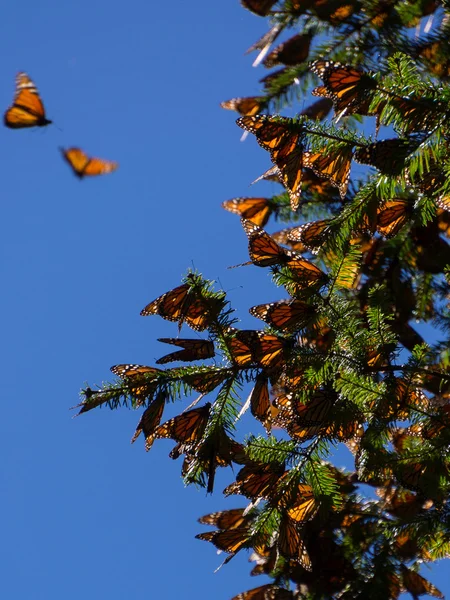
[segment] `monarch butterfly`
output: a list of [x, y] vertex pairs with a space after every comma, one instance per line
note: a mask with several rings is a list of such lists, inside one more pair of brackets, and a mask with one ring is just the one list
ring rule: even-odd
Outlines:
[[290, 591], [272, 584], [267, 584], [241, 593], [232, 598], [232, 600], [294, 600], [294, 594]]
[[161, 370], [153, 367], [135, 364], [121, 364], [110, 367], [110, 369], [114, 374], [123, 379], [127, 379], [131, 378], [135, 380], [137, 379], [142, 380], [146, 380], [150, 379], [147, 376], [151, 374], [155, 375], [162, 372]]
[[303, 157], [304, 153], [302, 146], [297, 146], [292, 151], [290, 147], [284, 147], [279, 151], [272, 151], [272, 159], [275, 163], [277, 167], [277, 171], [278, 179], [288, 192], [290, 200], [290, 205], [293, 212], [297, 211], [300, 203], [300, 199], [302, 188], [303, 173], [302, 169], [304, 165]]
[[198, 539], [211, 542], [219, 549], [228, 553], [235, 554], [245, 546], [247, 545], [251, 536], [250, 530], [247, 526], [233, 529], [213, 531], [201, 533], [194, 536]]
[[[127, 387], [132, 396], [137, 399], [137, 406], [142, 404], [146, 397], [152, 395], [153, 391], [150, 384], [162, 371], [156, 368], [147, 366], [132, 364], [121, 364], [113, 366], [110, 370], [116, 375], [127, 382]], [[148, 377], [151, 375], [156, 377]]]
[[388, 175], [399, 175], [405, 167], [405, 161], [410, 154], [420, 145], [420, 140], [394, 138], [370, 144], [355, 151], [354, 156], [355, 161], [363, 164], [367, 164], [376, 168], [382, 173]]
[[245, 367], [254, 364], [263, 367], [276, 367], [283, 361], [286, 350], [292, 343], [290, 340], [259, 331], [251, 330], [239, 330], [229, 342], [229, 346], [233, 362], [240, 367]]
[[311, 560], [306, 549], [304, 542], [301, 537], [297, 523], [297, 522], [284, 515], [281, 519], [279, 529], [279, 535], [277, 544], [280, 554], [289, 559], [296, 560], [302, 567], [308, 571], [312, 570]]
[[252, 12], [260, 16], [267, 16], [269, 13], [272, 7], [276, 2], [278, 0], [241, 0], [241, 4], [247, 9]]
[[184, 321], [192, 328], [198, 331], [204, 330], [217, 315], [220, 311], [221, 307], [221, 301], [216, 298], [204, 298], [200, 295], [200, 291], [196, 287], [186, 283], [162, 295], [144, 307], [141, 312], [141, 316], [146, 316], [156, 314], [167, 320], [179, 322], [180, 329]]
[[260, 146], [267, 150], [272, 152], [288, 145], [292, 150], [299, 140], [302, 133], [302, 126], [293, 124], [293, 120], [289, 118], [269, 115], [257, 115], [253, 116], [244, 116], [237, 119], [236, 124], [243, 129], [255, 135]]
[[250, 409], [253, 416], [262, 422], [268, 434], [270, 434], [271, 429], [272, 409], [269, 397], [268, 381], [268, 377], [262, 373], [257, 376], [255, 381], [255, 385], [250, 395]]
[[300, 114], [314, 120], [321, 120], [325, 119], [331, 110], [333, 106], [333, 102], [329, 97], [325, 97], [318, 100], [308, 107], [301, 112]]
[[214, 368], [200, 369], [195, 373], [183, 375], [182, 380], [189, 386], [200, 393], [205, 394], [209, 393], [215, 389], [219, 385], [229, 376], [229, 372], [226, 370]]
[[319, 510], [320, 504], [315, 498], [311, 487], [306, 485], [300, 485], [300, 494], [293, 505], [286, 509], [286, 515], [292, 520], [301, 524], [306, 522], [312, 520]]
[[311, 32], [306, 34], [298, 34], [284, 42], [268, 54], [263, 62], [264, 66], [267, 68], [271, 68], [277, 65], [282, 64], [290, 66], [299, 64], [306, 60], [308, 56], [312, 36]]
[[299, 227], [292, 228], [288, 235], [288, 239], [295, 242], [299, 241], [304, 244], [304, 246], [313, 252], [317, 252], [320, 247], [324, 242], [329, 224], [331, 220], [329, 219], [325, 219], [307, 223]]
[[149, 405], [143, 413], [130, 443], [134, 443], [141, 433], [143, 433], [145, 438], [145, 448], [147, 452], [150, 449], [153, 443], [154, 437], [153, 435], [161, 420], [165, 404], [165, 397], [161, 392]]
[[192, 444], [197, 442], [201, 439], [207, 424], [211, 407], [211, 403], [207, 403], [201, 407], [190, 410], [175, 417], [167, 421], [155, 429], [154, 434], [154, 438], [169, 438], [174, 440], [183, 444]]
[[60, 151], [63, 157], [68, 163], [77, 177], [81, 179], [87, 176], [96, 176], [113, 172], [118, 168], [118, 163], [113, 161], [109, 161], [97, 158], [90, 157], [83, 151], [79, 148], [73, 147], [68, 149], [60, 148]]
[[315, 308], [302, 301], [294, 299], [290, 299], [267, 304], [263, 304], [252, 307], [249, 310], [251, 315], [264, 321], [275, 328], [283, 330], [298, 329], [302, 328], [311, 318], [315, 312]]
[[379, 233], [385, 237], [388, 238], [395, 236], [408, 220], [412, 207], [410, 202], [400, 199], [395, 199], [387, 201], [377, 209], [377, 224], [376, 228]]
[[45, 126], [53, 123], [46, 118], [44, 106], [34, 83], [25, 72], [19, 72], [16, 77], [16, 88], [13, 103], [6, 111], [4, 115], [4, 125], [12, 129], [39, 126]]
[[247, 515], [244, 516], [245, 508], [239, 508], [237, 509], [232, 509], [211, 513], [199, 518], [198, 521], [203, 524], [213, 525], [222, 530], [228, 530], [238, 528], [247, 524], [251, 518]]
[[291, 241], [288, 237], [293, 228], [288, 228], [275, 232], [271, 234], [272, 238], [278, 243], [291, 247], [289, 248], [300, 254], [304, 252], [307, 252], [307, 248], [302, 243], [297, 241], [295, 242]]
[[400, 567], [403, 585], [412, 596], [416, 598], [420, 595], [430, 595], [440, 599], [444, 599], [444, 596], [441, 591], [437, 588], [429, 581], [407, 567], [401, 563]]
[[293, 281], [293, 294], [300, 293], [303, 289], [320, 283], [321, 284], [325, 283], [327, 279], [327, 275], [311, 262], [305, 259], [295, 259], [289, 261], [284, 265], [292, 277]]
[[208, 340], [194, 339], [164, 338], [159, 338], [158, 341], [178, 346], [184, 349], [169, 354], [156, 361], [156, 364], [165, 364], [174, 361], [184, 361], [188, 362], [196, 360], [209, 358], [213, 357], [215, 353], [214, 348], [214, 343]]
[[337, 394], [328, 390], [317, 390], [306, 404], [299, 401], [293, 401], [291, 395], [287, 396], [280, 396], [274, 400], [274, 407], [280, 411], [277, 417], [277, 422], [284, 426], [294, 420], [304, 426], [319, 425], [324, 423], [326, 419], [337, 399]]
[[275, 242], [271, 236], [260, 227], [247, 219], [241, 218], [241, 223], [248, 238], [248, 249], [251, 261], [255, 266], [265, 267], [285, 263], [299, 256], [294, 252], [284, 248]]
[[334, 186], [338, 188], [341, 198], [345, 198], [348, 186], [353, 151], [351, 147], [347, 145], [346, 147], [336, 150], [330, 151], [324, 148], [317, 152], [313, 152], [304, 153], [304, 166], [312, 169], [317, 176], [326, 179]]
[[229, 110], [233, 110], [244, 116], [252, 116], [257, 114], [261, 112], [267, 104], [267, 100], [263, 97], [245, 97], [241, 98], [235, 98], [225, 101], [220, 104], [221, 108]]
[[284, 465], [273, 464], [252, 463], [243, 467], [238, 474], [235, 482], [226, 487], [223, 492], [225, 496], [236, 494], [240, 494], [250, 499], [255, 500], [260, 497], [265, 498], [269, 498], [274, 489], [285, 472]]
[[442, 115], [443, 104], [431, 99], [408, 96], [410, 97], [392, 98], [390, 102], [400, 115], [402, 120], [401, 127], [402, 131], [406, 134], [419, 131], [425, 129], [429, 130], [433, 128]]
[[[323, 80], [323, 87], [328, 95], [333, 100], [336, 110], [340, 112], [339, 118], [350, 109], [355, 112], [362, 103], [366, 101], [369, 93], [374, 91], [376, 87], [376, 83], [371, 76], [353, 67], [344, 65], [330, 61], [319, 60], [314, 62], [311, 66], [312, 71]], [[325, 95], [321, 88], [316, 94], [321, 95]]]
[[374, 403], [370, 406], [378, 418], [388, 419], [390, 420], [394, 419], [405, 420], [409, 419], [412, 410], [426, 411], [428, 407], [428, 400], [423, 392], [410, 382], [400, 378], [395, 378], [387, 381], [387, 391], [386, 395], [381, 397], [378, 402]]
[[229, 200], [222, 203], [222, 207], [230, 212], [237, 214], [259, 226], [263, 226], [268, 222], [270, 215], [276, 210], [276, 206], [269, 198], [259, 198], [241, 197]]

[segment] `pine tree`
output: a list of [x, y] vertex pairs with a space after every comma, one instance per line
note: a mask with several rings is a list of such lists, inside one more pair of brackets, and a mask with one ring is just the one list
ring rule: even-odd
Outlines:
[[[282, 300], [249, 308], [262, 322], [261, 330], [241, 330], [226, 294], [196, 272], [189, 272], [180, 285], [147, 305], [140, 314], [158, 316], [204, 333], [203, 338], [162, 338], [176, 349], [156, 363], [195, 362], [195, 366], [160, 367], [118, 364], [110, 369], [119, 379], [97, 390], [84, 389], [79, 414], [105, 404], [114, 410], [124, 405], [144, 409], [132, 441], [143, 435], [146, 451], [161, 437], [176, 441], [170, 457], [183, 456], [182, 473], [186, 482], [214, 491], [215, 470], [226, 467], [234, 480], [222, 493], [247, 497], [248, 507], [208, 514], [199, 521], [216, 529], [198, 535], [233, 557], [243, 549], [253, 549], [254, 574], [268, 574], [274, 582], [239, 595], [233, 600], [340, 599], [395, 599], [405, 590], [415, 598], [425, 593], [442, 599], [441, 592], [418, 573], [421, 564], [447, 557], [450, 551], [449, 473], [450, 415], [449, 295], [450, 273], [450, 162], [448, 153], [450, 102], [450, 8], [447, 3], [429, 0], [283, 0], [241, 0], [244, 7], [269, 21], [269, 31], [249, 49], [258, 53], [255, 63], [279, 68], [262, 79], [261, 96], [224, 101], [222, 107], [239, 112], [238, 126], [254, 135], [274, 165], [260, 177], [278, 181], [285, 189], [273, 198], [237, 198], [223, 202], [224, 208], [239, 215], [249, 243], [250, 264], [269, 270]], [[265, 427], [266, 435], [248, 432], [244, 443], [238, 421], [247, 409]], [[346, 444], [354, 459], [351, 471], [334, 467], [331, 454], [339, 444]], [[163, 423], [164, 405], [192, 395], [197, 399], [177, 416]], [[278, 115], [288, 106], [296, 107], [312, 94], [319, 97], [293, 119]], [[264, 227], [272, 216], [291, 226], [269, 236]], [[426, 340], [411, 322], [433, 326], [432, 340]], [[286, 41], [273, 47], [280, 34]]]

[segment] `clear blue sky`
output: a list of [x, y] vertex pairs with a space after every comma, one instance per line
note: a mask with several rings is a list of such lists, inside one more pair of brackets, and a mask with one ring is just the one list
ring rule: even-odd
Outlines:
[[[227, 600], [238, 593], [266, 582], [262, 577], [251, 579], [245, 552], [216, 574], [212, 573], [224, 558], [216, 556], [213, 546], [194, 539], [195, 534], [207, 529], [195, 520], [207, 512], [244, 505], [241, 498], [206, 497], [204, 491], [185, 489], [180, 477], [181, 463], [167, 458], [172, 443], [162, 440], [146, 455], [141, 441], [128, 444], [141, 413], [126, 410], [96, 410], [73, 421], [69, 408], [79, 402], [79, 388], [113, 379], [109, 366], [124, 362], [149, 364], [169, 350], [155, 338], [176, 336], [177, 326], [154, 317], [139, 317], [140, 308], [160, 294], [178, 285], [181, 277], [192, 264], [208, 278], [219, 279], [248, 327], [262, 325], [247, 314], [248, 306], [283, 296], [271, 286], [266, 270], [250, 267], [228, 271], [225, 267], [247, 260], [247, 243], [237, 217], [222, 210], [220, 202], [235, 196], [277, 194], [278, 185], [263, 183], [249, 189], [249, 183], [270, 165], [264, 152], [250, 139], [240, 144], [241, 131], [234, 124], [235, 115], [219, 108], [220, 101], [236, 96], [258, 94], [263, 68], [251, 69], [252, 56], [242, 54], [267, 28], [265, 21], [244, 10], [237, 0], [229, 2], [164, 2], [84, 0], [75, 3], [43, 0], [38, 4], [26, 1], [3, 6], [0, 45], [2, 64], [0, 107], [6, 108], [12, 101], [16, 71], [24, 70], [36, 81], [49, 117], [57, 124], [41, 130], [2, 130], [1, 156], [3, 209], [1, 247], [3, 365], [1, 438], [2, 450], [2, 590], [5, 598], [58, 600], [159, 598], [170, 600], [186, 598]], [[78, 182], [57, 152], [60, 146], [78, 145], [91, 154], [120, 162], [116, 174]], [[216, 485], [218, 493], [232, 478], [220, 473]], [[431, 580], [445, 589], [438, 572]]]

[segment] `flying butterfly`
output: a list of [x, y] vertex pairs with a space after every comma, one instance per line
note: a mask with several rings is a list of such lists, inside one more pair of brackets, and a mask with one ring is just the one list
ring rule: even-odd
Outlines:
[[84, 178], [86, 176], [96, 176], [110, 173], [114, 171], [118, 168], [118, 163], [113, 161], [106, 160], [98, 158], [90, 157], [82, 150], [76, 147], [72, 147], [68, 149], [60, 148], [60, 151], [63, 157], [70, 166], [76, 176], [80, 179]]
[[211, 407], [211, 403], [207, 403], [199, 408], [187, 411], [167, 421], [156, 428], [153, 434], [154, 438], [169, 438], [174, 440], [183, 444], [194, 444], [200, 440], [205, 430], [209, 416]]
[[4, 115], [4, 122], [5, 126], [14, 129], [38, 126], [45, 126], [53, 123], [46, 118], [45, 109], [37, 89], [34, 83], [25, 72], [19, 72], [16, 77], [16, 88], [13, 103], [6, 111]]
[[200, 523], [215, 526], [221, 530], [228, 530], [238, 528], [247, 525], [251, 519], [248, 515], [244, 515], [245, 508], [240, 508], [236, 509], [232, 509], [211, 513], [197, 519]]
[[184, 361], [188, 362], [197, 360], [210, 358], [214, 356], [215, 352], [213, 342], [208, 340], [196, 339], [163, 338], [162, 338], [159, 338], [158, 341], [181, 347], [183, 349], [169, 354], [157, 360], [155, 364], [165, 364], [174, 361]]
[[237, 214], [259, 226], [264, 226], [268, 221], [271, 214], [276, 210], [276, 206], [271, 199], [265, 198], [239, 197], [223, 202], [222, 207], [230, 212]]
[[315, 308], [302, 301], [294, 299], [290, 299], [267, 304], [263, 304], [252, 307], [249, 310], [251, 315], [264, 321], [273, 327], [283, 330], [300, 329], [310, 320], [315, 313]]
[[341, 198], [345, 198], [349, 181], [351, 164], [353, 156], [353, 151], [351, 146], [348, 145], [331, 151], [324, 148], [315, 152], [304, 152], [303, 165], [309, 168], [319, 177], [328, 180], [330, 184], [338, 188]]
[[306, 60], [308, 56], [312, 36], [310, 32], [306, 34], [298, 34], [287, 40], [281, 44], [269, 53], [264, 60], [263, 63], [266, 68], [271, 68], [277, 65], [282, 64], [290, 66], [299, 64]]
[[221, 108], [228, 110], [233, 110], [244, 116], [251, 116], [255, 115], [259, 113], [265, 108], [267, 101], [265, 97], [243, 97], [241, 98], [233, 98], [229, 100], [224, 101], [220, 104]]
[[161, 393], [151, 402], [142, 415], [131, 441], [133, 444], [142, 432], [145, 438], [145, 448], [147, 452], [150, 449], [153, 443], [155, 429], [159, 426], [162, 416], [165, 404], [165, 396]]
[[289, 239], [289, 235], [293, 228], [288, 228], [275, 232], [271, 234], [272, 238], [278, 243], [286, 246], [300, 254], [308, 251], [306, 247], [300, 242], [294, 242]]
[[243, 592], [235, 596], [230, 600], [294, 600], [295, 597], [293, 592], [272, 584], [265, 584], [265, 585]]
[[269, 13], [272, 7], [276, 2], [278, 0], [241, 0], [241, 4], [247, 9], [252, 12], [260, 16], [267, 16]]
[[399, 175], [405, 167], [405, 161], [410, 154], [415, 151], [420, 143], [419, 139], [407, 139], [394, 138], [372, 143], [357, 149], [354, 154], [354, 161], [364, 164], [367, 164], [376, 168], [382, 173], [390, 176]]

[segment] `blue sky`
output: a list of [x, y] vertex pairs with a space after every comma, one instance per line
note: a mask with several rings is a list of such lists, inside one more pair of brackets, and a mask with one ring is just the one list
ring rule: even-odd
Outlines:
[[[267, 155], [250, 139], [240, 144], [241, 131], [234, 124], [235, 115], [219, 108], [221, 100], [258, 93], [263, 70], [251, 68], [253, 57], [242, 54], [266, 29], [266, 22], [243, 9], [237, 0], [228, 3], [196, 2], [149, 3], [142, 0], [127, 2], [96, 0], [65, 3], [44, 0], [38, 4], [25, 1], [3, 7], [0, 46], [3, 67], [0, 106], [8, 107], [12, 100], [16, 71], [25, 70], [36, 82], [53, 125], [42, 130], [2, 130], [1, 155], [4, 211], [1, 241], [4, 322], [2, 443], [3, 591], [9, 599], [151, 598], [174, 600], [183, 597], [227, 599], [240, 592], [265, 583], [263, 578], [250, 579], [246, 555], [236, 558], [214, 575], [213, 571], [222, 561], [211, 545], [194, 539], [195, 534], [207, 529], [195, 520], [207, 512], [244, 505], [241, 498], [206, 497], [204, 491], [185, 489], [180, 477], [180, 463], [166, 458], [172, 443], [161, 439], [147, 455], [140, 440], [131, 446], [129, 442], [141, 413], [126, 410], [97, 410], [74, 420], [70, 407], [78, 403], [79, 388], [113, 379], [108, 367], [121, 362], [149, 364], [169, 350], [155, 338], [177, 336], [177, 326], [154, 317], [142, 318], [138, 313], [148, 302], [180, 283], [180, 278], [192, 264], [208, 278], [218, 279], [242, 317], [244, 326], [257, 327], [261, 324], [246, 313], [249, 306], [281, 297], [262, 268], [250, 267], [228, 271], [225, 267], [247, 260], [247, 243], [237, 217], [222, 210], [221, 201], [237, 196], [270, 195], [279, 191], [277, 184], [262, 183], [250, 189], [249, 183], [269, 166]], [[93, 155], [120, 161], [117, 173], [92, 180], [77, 181], [61, 158], [57, 146], [80, 146]], [[216, 486], [218, 492], [232, 479], [220, 473]], [[438, 573], [432, 580], [445, 589]]]

